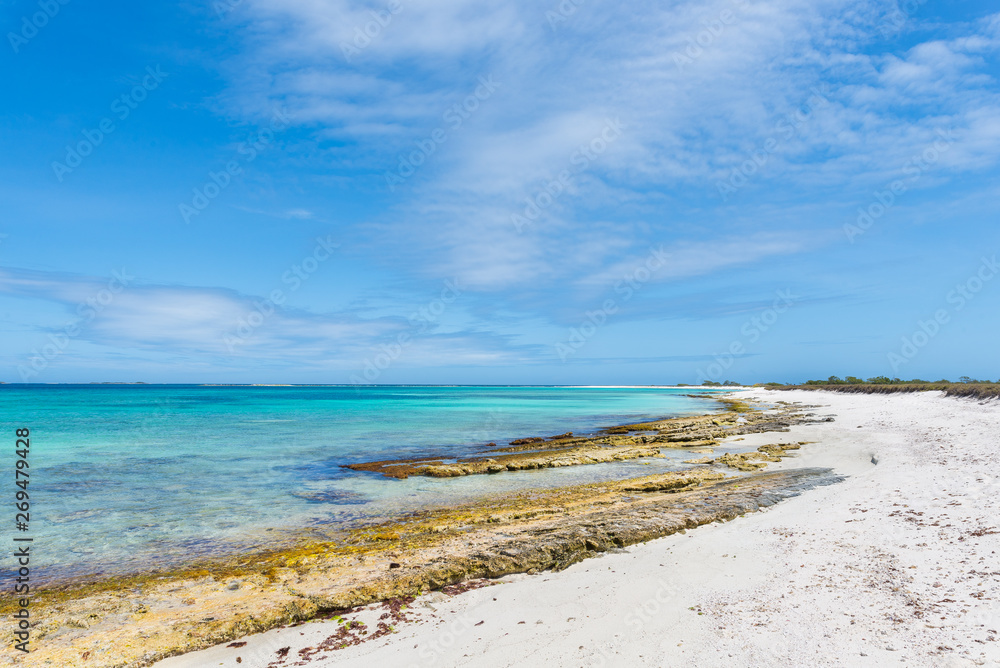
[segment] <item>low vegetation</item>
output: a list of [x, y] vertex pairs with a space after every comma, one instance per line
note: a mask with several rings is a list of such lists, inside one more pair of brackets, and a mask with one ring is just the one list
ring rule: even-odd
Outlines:
[[962, 377], [956, 382], [947, 380], [927, 381], [919, 379], [905, 380], [883, 376], [873, 377], [866, 380], [851, 376], [842, 379], [836, 376], [832, 376], [825, 380], [811, 380], [799, 385], [791, 385], [773, 382], [758, 384], [758, 386], [780, 389], [825, 390], [860, 393], [888, 393], [934, 391], [942, 391], [947, 396], [967, 397], [981, 399], [1000, 397], [1000, 381], [978, 380], [968, 377]]

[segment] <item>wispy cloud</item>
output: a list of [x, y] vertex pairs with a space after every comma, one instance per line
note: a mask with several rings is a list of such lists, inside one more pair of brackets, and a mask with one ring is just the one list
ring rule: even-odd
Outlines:
[[[393, 340], [398, 333], [415, 331], [408, 317], [390, 316], [366, 317], [356, 312], [320, 313], [268, 304], [264, 296], [245, 295], [225, 288], [155, 285], [136, 281], [120, 292], [74, 335], [80, 341], [138, 354], [151, 353], [210, 361], [219, 367], [247, 365], [264, 366], [275, 364], [343, 372], [360, 367], [364, 359], [379, 351], [378, 345]], [[421, 322], [420, 337], [414, 337], [401, 366], [425, 366], [465, 364], [497, 364], [524, 356], [531, 348], [513, 344], [504, 336], [475, 330], [442, 328], [433, 318]], [[0, 291], [10, 296], [61, 304], [66, 310], [66, 319], [76, 319], [78, 308], [105, 288], [108, 279], [62, 273], [2, 268], [0, 272]], [[250, 334], [233, 344], [230, 339], [258, 313], [260, 324], [248, 330]], [[35, 328], [40, 335], [61, 330], [63, 321]]]
[[[355, 60], [342, 58], [341, 48], [381, 7], [336, 3], [254, 1], [245, 16], [253, 28], [241, 71], [229, 95], [244, 109], [284, 104], [323, 137], [339, 140], [327, 157], [370, 168], [372, 189], [403, 152], [441, 121], [442, 112], [488, 71], [503, 88], [432, 156], [392, 210], [373, 226], [383, 242], [413, 259], [412, 270], [430, 275], [460, 275], [476, 288], [493, 291], [540, 283], [595, 281], [613, 273], [642, 247], [679, 237], [674, 254], [702, 253], [701, 258], [678, 262], [671, 277], [795, 251], [794, 243], [753, 241], [737, 261], [730, 228], [699, 229], [697, 238], [675, 232], [685, 224], [683, 209], [699, 199], [718, 204], [714, 186], [775, 138], [780, 141], [755, 178], [760, 187], [779, 185], [836, 199], [881, 180], [934, 140], [934, 131], [945, 127], [960, 137], [940, 169], [960, 171], [997, 164], [1000, 99], [985, 59], [997, 49], [997, 16], [957, 28], [961, 36], [925, 41], [897, 54], [878, 29], [895, 5], [889, 1], [860, 5], [846, 0], [745, 2], [733, 0], [628, 5], [586, 4], [554, 27], [545, 17], [546, 7], [531, 3], [475, 3], [456, 0], [429, 8], [406, 3]], [[609, 117], [626, 125], [622, 138], [588, 166], [526, 234], [512, 228], [509, 218], [573, 161], [574, 152], [596, 137]], [[822, 99], [801, 122], [803, 106], [819, 93]], [[935, 114], [917, 113], [932, 98], [937, 106]], [[601, 224], [608, 209], [616, 212], [614, 225]]]
[[[101, 241], [100, 259], [70, 258], [67, 264], [88, 271], [108, 257], [151, 257], [164, 248], [155, 282], [136, 280], [83, 329], [69, 358], [102, 346], [104, 360], [120, 355], [229, 369], [286, 365], [349, 372], [412, 327], [408, 315], [432, 299], [445, 279], [462, 283], [463, 298], [410, 345], [401, 366], [538, 364], [566, 329], [644, 266], [651, 252], [663, 258], [605, 331], [621, 332], [644, 318], [724, 321], [768, 296], [791, 265], [806, 282], [810, 262], [829, 263], [845, 244], [842, 227], [946, 134], [948, 149], [927, 162], [846, 263], [867, 264], [852, 288], [862, 292], [885, 263], [875, 239], [901, 221], [925, 232], [960, 209], [969, 221], [988, 218], [995, 192], [988, 178], [1000, 160], [999, 13], [967, 21], [899, 14], [896, 0], [698, 0], [576, 3], [572, 12], [558, 2], [444, 0], [430, 4], [399, 0], [241, 0], [210, 20], [220, 41], [219, 94], [210, 101], [180, 99], [177, 107], [217, 113], [230, 124], [213, 136], [194, 120], [142, 144], [179, 146], [163, 153], [164, 178], [132, 192], [102, 192], [97, 180], [62, 201], [38, 186], [8, 188], [23, 210], [38, 214], [57, 201], [41, 231], [85, 218]], [[123, 233], [141, 196], [147, 206], [189, 166], [234, 146], [243, 130], [266, 122], [278, 108], [292, 121], [243, 182], [251, 196], [238, 203], [236, 187], [174, 246], [156, 219], [134, 237]], [[294, 246], [284, 229], [317, 230], [321, 225], [353, 248], [349, 261], [318, 276], [290, 302], [263, 309], [251, 262]], [[109, 278], [3, 268], [0, 289], [5, 302], [29, 299], [46, 317], [59, 308], [70, 318]], [[817, 278], [815, 290], [803, 289], [802, 304], [814, 304], [839, 281]], [[20, 254], [26, 267], [56, 267], [68, 256]], [[178, 90], [205, 90], [177, 67]], [[701, 336], [675, 360], [697, 361]], [[239, 254], [219, 241], [237, 229]], [[748, 290], [728, 300], [727, 279]], [[660, 342], [648, 338], [647, 359], [657, 358]], [[202, 246], [189, 257], [181, 250], [196, 239]], [[615, 344], [643, 338], [629, 330]], [[18, 335], [34, 321], [20, 316]], [[233, 336], [251, 317], [260, 322]], [[101, 160], [117, 159], [109, 144]]]

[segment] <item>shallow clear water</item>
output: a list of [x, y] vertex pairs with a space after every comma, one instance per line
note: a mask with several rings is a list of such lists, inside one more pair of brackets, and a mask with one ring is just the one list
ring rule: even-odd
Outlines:
[[291, 529], [310, 528], [318, 533], [367, 519], [473, 498], [484, 493], [571, 484], [681, 468], [682, 451], [660, 459], [448, 479], [414, 478], [399, 481], [341, 468], [346, 463], [423, 455], [454, 457], [467, 455], [489, 440], [503, 443], [517, 437], [592, 432], [601, 427], [652, 418], [712, 412], [715, 402], [682, 396], [692, 390], [649, 388], [477, 387], [401, 386], [243, 387], [128, 385], [0, 385], [0, 412], [13, 451], [15, 427], [31, 428], [31, 536], [35, 538], [34, 562], [50, 580], [85, 574], [111, 574], [179, 563], [201, 556], [266, 545]]

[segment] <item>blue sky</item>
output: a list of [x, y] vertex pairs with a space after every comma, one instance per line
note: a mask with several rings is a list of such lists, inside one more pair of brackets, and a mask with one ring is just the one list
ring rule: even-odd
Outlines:
[[710, 380], [793, 381], [837, 375], [1000, 378], [996, 339], [1000, 317], [999, 272], [1000, 16], [994, 3], [967, 1], [732, 0], [661, 3], [469, 1], [220, 0], [214, 3], [3, 2], [2, 111], [0, 115], [0, 381], [653, 384]]

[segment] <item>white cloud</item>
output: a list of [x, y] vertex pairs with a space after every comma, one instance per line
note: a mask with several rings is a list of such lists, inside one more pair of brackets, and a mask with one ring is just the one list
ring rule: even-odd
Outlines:
[[[248, 16], [253, 37], [230, 96], [244, 110], [282, 103], [321, 137], [355, 142], [353, 147], [339, 144], [329, 158], [386, 172], [441, 124], [444, 110], [470, 93], [479, 75], [492, 74], [501, 85], [400, 188], [404, 201], [379, 221], [380, 241], [412, 260], [411, 271], [432, 275], [459, 275], [477, 289], [494, 290], [558, 282], [581, 283], [652, 245], [690, 236], [673, 231], [688, 224], [672, 201], [715, 197], [717, 186], [773, 139], [777, 144], [752, 181], [839, 200], [898, 174], [909, 159], [935, 141], [937, 129], [953, 129], [958, 139], [939, 169], [961, 171], [994, 165], [1000, 155], [996, 126], [1000, 105], [985, 63], [996, 54], [999, 19], [994, 15], [974, 25], [954, 27], [963, 36], [926, 40], [899, 54], [880, 35], [896, 3], [831, 0], [712, 1], [631, 4], [585, 3], [553, 27], [546, 17], [559, 3], [449, 1], [431, 6], [407, 3], [362, 51], [347, 61], [339, 51], [382, 5], [340, 2], [252, 0]], [[518, 232], [509, 221], [544, 184], [570, 165], [576, 147], [596, 137], [607, 118], [619, 118], [628, 127], [620, 139], [587, 166], [529, 230]], [[734, 231], [723, 222], [687, 243], [708, 255], [676, 275], [730, 265], [710, 250], [726, 248]], [[774, 250], [768, 241], [746, 258], [794, 251], [794, 244]], [[615, 208], [617, 225], [601, 224]]]
[[[39, 347], [50, 342], [48, 332], [66, 333], [69, 322], [77, 327], [69, 335], [70, 345], [60, 352], [60, 359], [73, 358], [74, 364], [87, 364], [86, 356], [79, 349], [124, 351], [144, 359], [171, 358], [223, 368], [273, 364], [342, 372], [344, 376], [329, 378], [330, 382], [348, 382], [348, 373], [362, 371], [366, 360], [380, 354], [383, 345], [396, 345], [400, 334], [406, 335], [405, 351], [392, 361], [400, 367], [491, 363], [520, 356], [519, 347], [510, 345], [504, 336], [468, 330], [444, 331], [442, 318], [411, 320], [404, 316], [363, 317], [354, 313], [318, 313], [281, 307], [259, 297], [216, 288], [143, 284], [132, 276], [125, 288], [108, 292], [105, 278], [7, 268], [0, 270], [0, 290], [12, 296], [58, 303], [67, 307], [66, 316], [47, 327], [37, 327]], [[24, 365], [28, 353], [13, 362]]]
[[654, 283], [709, 274], [721, 270], [757, 262], [765, 258], [796, 253], [806, 249], [812, 245], [800, 234], [759, 233], [743, 238], [720, 239], [709, 242], [682, 242], [667, 246], [652, 247], [628, 259], [624, 259], [594, 274], [581, 279], [581, 283], [605, 289], [626, 277], [634, 277], [638, 268], [649, 266], [647, 262], [652, 258], [658, 260], [661, 254], [666, 254], [665, 264], [652, 271], [648, 280]]

